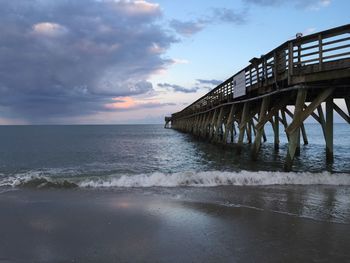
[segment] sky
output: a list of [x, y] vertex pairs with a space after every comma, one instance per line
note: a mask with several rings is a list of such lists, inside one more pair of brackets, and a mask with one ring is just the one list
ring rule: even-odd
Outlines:
[[349, 23], [350, 2], [345, 0], [185, 0], [13, 0], [0, 0], [0, 124], [102, 124], [163, 123], [164, 117], [182, 109], [237, 72], [247, 66], [250, 59], [268, 52], [287, 40], [294, 38], [296, 33], [301, 32], [305, 35]]

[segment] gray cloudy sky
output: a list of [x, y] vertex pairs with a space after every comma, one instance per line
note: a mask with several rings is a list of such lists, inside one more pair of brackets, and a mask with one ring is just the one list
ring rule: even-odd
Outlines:
[[105, 110], [104, 104], [113, 102], [112, 98], [151, 93], [153, 89], [152, 84], [146, 80], [153, 73], [166, 67], [173, 62], [169, 59], [163, 59], [162, 55], [176, 39], [162, 28], [157, 22], [161, 15], [161, 11], [158, 5], [142, 1], [133, 2], [125, 1], [105, 1], [83, 0], [78, 1], [64, 0], [38, 0], [34, 1], [14, 0], [8, 1], [0, 0], [0, 104], [2, 117], [11, 118], [21, 117], [32, 122], [42, 122], [68, 115], [84, 115]]
[[348, 23], [349, 2], [344, 0], [333, 1], [329, 0], [239, 0], [235, 1], [219, 0], [66, 0], [0, 0], [0, 124], [105, 123], [162, 122], [164, 116], [179, 110], [206, 93], [218, 84], [246, 66], [250, 59], [271, 50], [298, 32], [314, 32]]

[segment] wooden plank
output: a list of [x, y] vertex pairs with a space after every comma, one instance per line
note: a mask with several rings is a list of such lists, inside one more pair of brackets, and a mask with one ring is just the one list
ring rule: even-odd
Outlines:
[[337, 54], [333, 55], [325, 56], [323, 57], [324, 61], [326, 59], [335, 58], [339, 57], [346, 56], [350, 55], [350, 52], [345, 52]]
[[[318, 54], [319, 54], [319, 51], [315, 51], [315, 52], [306, 53], [299, 56], [297, 55], [298, 56], [294, 56], [294, 58], [301, 58], [311, 56]], [[304, 62], [303, 60], [302, 62]]]
[[328, 52], [338, 50], [350, 47], [350, 44], [346, 44], [348, 45], [343, 45], [331, 48], [325, 49], [323, 49], [324, 54], [326, 52]]
[[350, 40], [350, 37], [346, 37], [344, 38], [339, 39], [332, 41], [324, 42], [323, 45], [324, 46], [336, 43], [343, 42], [349, 40]]

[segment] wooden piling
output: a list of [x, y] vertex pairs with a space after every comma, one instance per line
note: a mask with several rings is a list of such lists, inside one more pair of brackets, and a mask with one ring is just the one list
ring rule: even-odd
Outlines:
[[257, 132], [256, 130], [256, 135], [255, 140], [253, 145], [252, 154], [252, 159], [255, 160], [257, 159], [259, 149], [260, 149], [262, 133], [264, 126], [266, 118], [269, 105], [270, 101], [270, 97], [264, 97], [262, 101], [259, 116], [259, 121], [257, 125], [256, 126]]
[[241, 152], [241, 150], [243, 143], [244, 136], [246, 128], [246, 122], [247, 124], [249, 114], [250, 106], [249, 102], [245, 102], [243, 106], [242, 114], [241, 119], [239, 125], [239, 134], [237, 152], [239, 155]]
[[290, 171], [292, 168], [294, 158], [296, 149], [298, 144], [297, 140], [299, 139], [299, 128], [301, 121], [302, 123], [301, 117], [302, 109], [306, 99], [307, 91], [306, 89], [299, 89], [297, 95], [297, 97], [295, 105], [294, 117], [292, 122], [288, 128], [287, 127], [287, 131], [293, 124], [296, 128], [293, 131], [289, 133], [289, 142], [287, 155], [285, 163], [285, 167], [284, 165], [286, 171]]
[[326, 158], [327, 162], [333, 162], [334, 157], [333, 156], [333, 98], [330, 96], [326, 101]]
[[274, 149], [277, 150], [279, 149], [279, 142], [280, 144], [279, 137], [279, 111], [277, 111], [276, 115], [275, 113], [274, 122], [274, 127], [273, 125], [274, 131]]

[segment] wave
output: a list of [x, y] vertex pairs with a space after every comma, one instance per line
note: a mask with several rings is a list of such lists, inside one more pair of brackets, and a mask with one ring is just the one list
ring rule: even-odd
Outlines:
[[43, 175], [38, 172], [21, 174], [6, 178], [0, 179], [0, 186], [24, 187], [35, 188], [73, 188], [77, 187], [86, 188], [132, 187], [177, 187], [181, 186], [202, 187], [229, 186], [227, 185], [240, 186], [286, 185], [350, 185], [350, 174], [346, 174], [342, 173], [334, 174], [328, 172], [316, 173], [304, 172], [300, 173], [288, 172], [280, 172], [258, 171], [256, 172], [250, 171], [230, 172], [218, 171], [207, 171], [203, 172], [191, 172], [165, 173], [155, 172], [157, 173], [130, 175], [126, 174], [122, 175], [80, 177], [60, 178], [56, 176]]
[[109, 178], [106, 180], [86, 180], [78, 184], [83, 187], [169, 187], [186, 186], [201, 187], [210, 187], [230, 185], [241, 186], [275, 185], [350, 185], [350, 174], [332, 174], [327, 172], [319, 173], [297, 173], [267, 172], [263, 171], [255, 172], [248, 171], [232, 172], [209, 171], [207, 172], [188, 172], [168, 174], [160, 173], [144, 174], [129, 176], [124, 175], [116, 178]]

